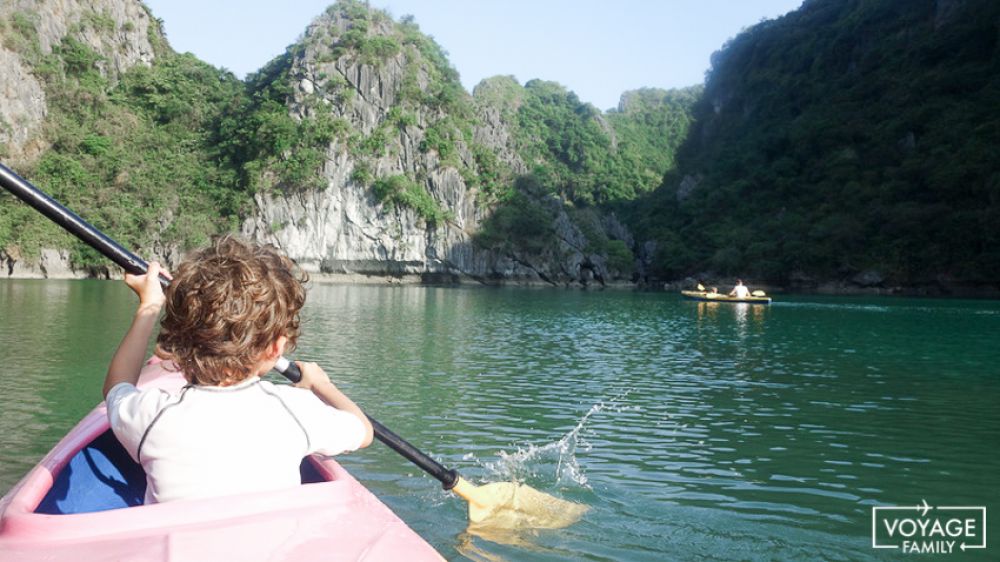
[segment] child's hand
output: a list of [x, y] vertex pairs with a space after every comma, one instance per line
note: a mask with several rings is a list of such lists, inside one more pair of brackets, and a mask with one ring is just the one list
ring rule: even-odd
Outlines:
[[294, 386], [307, 389], [328, 405], [353, 415], [360, 421], [364, 429], [364, 436], [358, 448], [364, 448], [371, 444], [374, 436], [374, 431], [370, 420], [361, 408], [335, 386], [321, 367], [315, 363], [295, 361], [303, 377]]
[[299, 368], [302, 376], [299, 382], [294, 386], [311, 390], [315, 387], [326, 384], [332, 384], [328, 376], [325, 372], [318, 364], [311, 362], [294, 361]]
[[158, 262], [149, 262], [149, 266], [146, 274], [140, 275], [125, 274], [125, 283], [136, 293], [140, 301], [139, 308], [153, 307], [158, 311], [163, 305], [165, 301], [165, 296], [159, 280], [160, 273], [163, 273], [168, 279], [172, 278], [168, 272], [162, 268]]

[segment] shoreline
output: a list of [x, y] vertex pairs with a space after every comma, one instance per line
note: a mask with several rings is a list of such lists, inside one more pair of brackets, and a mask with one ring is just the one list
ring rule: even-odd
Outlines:
[[[462, 287], [547, 289], [602, 290], [643, 290], [647, 288], [631, 282], [619, 281], [610, 282], [603, 285], [598, 282], [582, 285], [578, 281], [556, 284], [538, 280], [515, 279], [511, 280], [493, 280], [485, 282], [473, 277], [465, 275], [431, 273], [425, 274], [400, 274], [396, 275], [353, 273], [334, 273], [307, 271], [311, 283], [335, 285], [457, 287]], [[121, 271], [103, 271], [96, 275], [83, 272], [62, 272], [47, 276], [39, 273], [6, 275], [0, 276], [0, 281], [9, 280], [26, 281], [72, 281], [76, 280], [119, 281], [123, 279]]]
[[[689, 280], [660, 283], [641, 283], [614, 281], [603, 284], [595, 282], [583, 286], [579, 281], [557, 284], [534, 280], [491, 280], [487, 282], [468, 276], [449, 274], [410, 274], [390, 275], [378, 274], [309, 272], [310, 281], [319, 284], [332, 285], [384, 286], [465, 287], [580, 290], [585, 291], [640, 291], [676, 293], [694, 286]], [[751, 288], [764, 290], [769, 296], [778, 297], [785, 295], [826, 296], [868, 296], [990, 300], [1000, 300], [1000, 287], [973, 285], [930, 285], [878, 287], [863, 287], [840, 281], [829, 281], [815, 284], [782, 286], [763, 284], [751, 284]], [[35, 271], [0, 276], [0, 280], [35, 281], [57, 280], [62, 281], [84, 280], [121, 281], [121, 275], [107, 269], [96, 273], [61, 270], [50, 275]], [[707, 283], [721, 288], [728, 287], [728, 283]]]

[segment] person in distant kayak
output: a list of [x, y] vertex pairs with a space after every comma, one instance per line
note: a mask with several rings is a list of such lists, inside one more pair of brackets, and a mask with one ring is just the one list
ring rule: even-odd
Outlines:
[[736, 286], [733, 289], [729, 294], [729, 296], [734, 296], [738, 298], [745, 298], [750, 296], [750, 292], [748, 288], [744, 285], [742, 280], [738, 278]]
[[[299, 312], [305, 302], [307, 276], [277, 250], [226, 236], [182, 262], [165, 294], [157, 277], [165, 271], [154, 261], [145, 275], [126, 275], [125, 282], [139, 297], [138, 310], [109, 367], [104, 388], [111, 429], [130, 455], [145, 468], [147, 479], [145, 503], [263, 491], [300, 485], [299, 464], [305, 455], [312, 453], [331, 455], [368, 446], [372, 442], [373, 428], [362, 410], [330, 381], [324, 370], [314, 363], [297, 363], [303, 378], [294, 387], [262, 381], [260, 376], [272, 369], [279, 357], [294, 348], [299, 332]], [[172, 369], [181, 369], [188, 384], [174, 394], [158, 389], [140, 390], [135, 387], [154, 326], [162, 307], [165, 311], [155, 353]]]
[[701, 283], [697, 283], [697, 290], [708, 294], [714, 294], [718, 293], [717, 287], [713, 287], [706, 289]]

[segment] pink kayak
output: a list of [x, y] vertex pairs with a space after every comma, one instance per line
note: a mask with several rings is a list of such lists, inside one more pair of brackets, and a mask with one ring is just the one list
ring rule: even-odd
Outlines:
[[[142, 468], [131, 460], [110, 431], [104, 404], [92, 411], [0, 501], [0, 561], [71, 560], [75, 561], [110, 560], [150, 561], [173, 560], [443, 560], [437, 552], [335, 461], [313, 455], [304, 459], [301, 468], [303, 484], [299, 488], [245, 495], [141, 505], [146, 483]], [[152, 363], [143, 370], [140, 386], [179, 389], [184, 379]]]

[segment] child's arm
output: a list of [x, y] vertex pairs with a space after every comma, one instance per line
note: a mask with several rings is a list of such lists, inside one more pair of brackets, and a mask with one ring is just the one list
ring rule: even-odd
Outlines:
[[372, 443], [374, 434], [372, 425], [362, 410], [348, 397], [339, 390], [329, 379], [328, 375], [315, 363], [295, 361], [302, 374], [302, 378], [295, 386], [310, 390], [325, 403], [338, 409], [349, 413], [361, 420], [365, 428], [365, 437], [359, 448], [365, 448]]
[[165, 299], [164, 293], [159, 281], [159, 275], [162, 271], [169, 279], [168, 275], [157, 262], [150, 262], [147, 273], [139, 276], [126, 274], [125, 282], [139, 297], [139, 305], [131, 325], [114, 355], [109, 366], [103, 389], [104, 397], [116, 385], [123, 382], [134, 384], [138, 382], [139, 374], [145, 358], [146, 349]]

